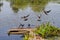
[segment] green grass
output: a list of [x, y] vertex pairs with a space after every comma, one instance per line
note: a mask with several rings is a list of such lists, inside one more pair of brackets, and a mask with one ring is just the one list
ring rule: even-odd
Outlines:
[[55, 36], [59, 36], [60, 32], [60, 28], [56, 27], [52, 25], [48, 22], [48, 23], [40, 25], [37, 29], [36, 27], [35, 33], [40, 35], [40, 36], [44, 38], [49, 37]]
[[29, 35], [25, 34], [27, 35], [23, 35], [26, 36], [22, 39], [24, 40], [28, 40], [29, 39]]

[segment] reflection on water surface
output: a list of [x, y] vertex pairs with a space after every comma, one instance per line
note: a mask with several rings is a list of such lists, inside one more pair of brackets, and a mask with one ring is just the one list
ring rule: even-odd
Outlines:
[[[7, 0], [9, 1], [3, 0], [4, 1], [1, 0], [0, 3], [0, 39], [3, 40], [8, 40], [6, 39], [11, 40], [20, 40], [21, 39], [22, 40], [19, 35], [18, 37], [16, 36], [12, 37], [14, 36], [8, 37], [7, 34], [7, 30], [9, 30], [11, 28], [18, 28], [21, 22], [22, 25], [23, 23], [25, 28], [29, 26], [28, 25], [29, 23], [32, 28], [36, 26], [36, 25], [40, 25], [41, 23], [50, 22], [54, 25], [58, 27], [60, 27], [60, 17], [59, 19], [60, 15], [60, 6], [59, 2], [54, 1], [56, 2], [51, 2], [51, 0], [42, 0], [44, 1], [37, 0], [33, 1], [35, 0]], [[43, 11], [43, 9], [47, 11], [50, 10], [52, 11], [47, 14], [49, 15], [45, 15]], [[20, 18], [25, 16], [28, 15], [29, 15], [28, 18], [27, 22], [26, 20], [25, 22], [24, 19]], [[36, 21], [39, 19], [38, 16], [41, 16], [40, 20], [42, 21]], [[5, 37], [6, 37], [6, 38], [5, 39]], [[17, 38], [16, 39], [16, 37], [17, 37]]]

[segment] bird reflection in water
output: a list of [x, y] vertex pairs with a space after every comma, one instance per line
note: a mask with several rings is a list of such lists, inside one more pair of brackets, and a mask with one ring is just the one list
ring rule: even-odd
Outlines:
[[24, 21], [27, 21], [28, 19], [29, 18], [25, 18]]
[[27, 21], [29, 16], [28, 14], [27, 16], [20, 17], [25, 20], [23, 21]]
[[38, 17], [38, 20], [36, 21], [41, 21], [41, 15], [36, 17]]
[[32, 28], [30, 26], [32, 25], [30, 24], [29, 23], [27, 28]]
[[23, 28], [24, 26], [24, 24], [20, 24], [18, 28]]

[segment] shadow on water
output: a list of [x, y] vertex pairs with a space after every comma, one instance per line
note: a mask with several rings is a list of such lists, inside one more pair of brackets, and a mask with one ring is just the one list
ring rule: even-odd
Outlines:
[[[20, 38], [19, 36], [17, 37], [17, 36], [10, 36], [10, 37], [7, 36], [7, 30], [9, 30], [10, 28], [18, 28], [21, 22], [21, 24], [24, 24], [25, 29], [27, 27], [29, 26], [30, 27], [31, 26], [33, 28], [36, 26], [40, 25], [41, 24], [46, 22], [51, 22], [53, 25], [55, 25], [55, 26], [60, 27], [60, 20], [59, 17], [60, 17], [60, 5], [59, 2], [50, 2], [50, 0], [42, 0], [40, 1], [40, 0], [8, 0], [6, 1], [6, 0], [3, 0], [3, 1], [2, 0], [0, 1], [0, 10], [2, 11], [0, 12], [0, 40], [7, 40], [8, 39], [8, 40], [22, 40], [22, 38]], [[48, 13], [48, 15], [46, 15], [46, 13], [44, 13], [43, 8], [45, 10], [45, 12], [49, 11], [49, 10], [52, 10]], [[25, 18], [28, 18], [28, 20], [27, 21], [24, 21]], [[27, 14], [28, 16], [26, 17]], [[39, 16], [40, 14], [41, 16]], [[23, 17], [22, 19], [21, 17]], [[1, 1], [2, 1], [2, 2]], [[29, 14], [29, 15], [28, 14]], [[25, 16], [25, 17], [24, 16]]]

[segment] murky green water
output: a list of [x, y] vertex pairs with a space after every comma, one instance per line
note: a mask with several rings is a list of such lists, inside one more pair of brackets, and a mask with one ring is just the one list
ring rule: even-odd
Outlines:
[[[54, 26], [60, 27], [60, 0], [34, 0], [36, 1], [32, 0], [1, 0], [0, 3], [0, 40], [8, 40], [6, 39], [11, 40], [22, 40], [20, 36], [16, 37], [18, 36], [12, 36], [8, 37], [7, 32], [10, 28], [19, 28], [17, 27], [21, 24], [19, 23], [24, 24], [25, 29], [27, 26], [28, 28], [28, 24], [32, 24], [31, 25], [32, 28], [36, 26], [41, 24], [42, 23], [51, 22], [51, 24], [56, 25]], [[29, 15], [28, 20], [27, 21], [23, 21], [25, 20], [20, 18], [27, 15]], [[49, 15], [44, 14], [43, 9], [47, 10], [51, 10], [52, 11], [47, 14]], [[40, 17], [41, 21], [37, 21], [38, 19], [38, 15], [41, 15], [41, 19]], [[2, 4], [1, 5], [1, 3], [2, 3]], [[5, 37], [6, 37], [6, 38], [5, 39]]]

